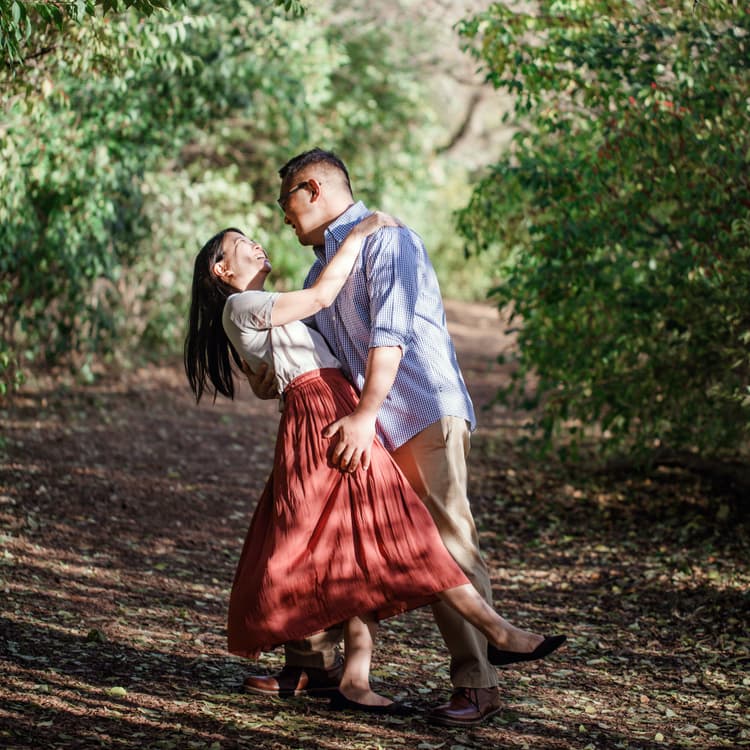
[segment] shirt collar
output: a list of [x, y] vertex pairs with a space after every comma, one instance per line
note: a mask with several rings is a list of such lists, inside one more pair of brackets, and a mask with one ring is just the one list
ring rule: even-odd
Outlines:
[[319, 245], [314, 247], [314, 251], [320, 259], [325, 261], [326, 256], [330, 257], [335, 252], [354, 226], [360, 222], [364, 217], [370, 213], [362, 201], [357, 201], [331, 223], [326, 229], [324, 233], [324, 245]]

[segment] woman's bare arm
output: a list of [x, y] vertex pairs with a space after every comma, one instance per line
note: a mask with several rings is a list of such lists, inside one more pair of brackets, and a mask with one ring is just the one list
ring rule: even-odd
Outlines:
[[347, 236], [333, 258], [324, 269], [316, 281], [307, 289], [283, 293], [279, 295], [274, 304], [271, 319], [272, 326], [278, 326], [294, 321], [304, 319], [331, 305], [340, 291], [350, 274], [366, 237], [386, 226], [402, 226], [399, 222], [389, 215], [381, 212], [375, 212], [361, 221]]

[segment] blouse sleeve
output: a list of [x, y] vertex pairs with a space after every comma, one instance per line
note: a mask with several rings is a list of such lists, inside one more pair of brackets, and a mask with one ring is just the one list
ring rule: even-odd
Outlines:
[[271, 328], [271, 319], [273, 306], [279, 294], [260, 291], [246, 291], [230, 296], [227, 300], [224, 311], [225, 325], [228, 319], [239, 331], [257, 330], [266, 330]]

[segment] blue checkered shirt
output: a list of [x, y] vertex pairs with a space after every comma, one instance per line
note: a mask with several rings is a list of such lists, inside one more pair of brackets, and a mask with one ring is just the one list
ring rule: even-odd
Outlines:
[[[420, 237], [408, 228], [386, 227], [366, 240], [359, 260], [333, 305], [315, 314], [314, 325], [323, 335], [358, 389], [362, 391], [369, 348], [399, 346], [404, 354], [393, 386], [378, 414], [377, 431], [387, 450], [394, 451], [422, 430], [446, 416], [464, 418], [473, 430], [476, 424], [472, 402], [464, 382], [448, 330], [437, 278]], [[371, 212], [359, 201], [331, 224], [325, 232], [325, 245], [315, 247], [316, 260], [306, 278], [305, 287], [313, 283], [354, 226]]]

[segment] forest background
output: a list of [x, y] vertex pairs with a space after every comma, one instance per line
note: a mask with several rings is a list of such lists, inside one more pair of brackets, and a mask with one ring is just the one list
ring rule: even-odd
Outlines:
[[310, 250], [298, 247], [275, 204], [278, 167], [291, 155], [317, 144], [335, 150], [350, 164], [357, 197], [401, 216], [425, 237], [447, 298], [494, 299], [518, 334], [513, 383], [499, 396], [534, 410], [528, 434], [570, 456], [587, 447], [634, 461], [721, 462], [744, 482], [750, 408], [750, 321], [748, 32], [750, 13], [740, 2], [548, 2], [486, 5], [472, 2], [299, 2], [115, 0], [42, 3], [1, 0], [3, 122], [0, 126], [0, 304], [0, 381], [7, 396], [31, 373], [63, 365], [90, 382], [106, 367], [172, 355], [181, 349], [194, 252], [217, 228], [235, 224], [258, 239], [272, 253], [279, 289], [301, 283]]
[[[544, 0], [490, 4], [471, 0], [319, 0], [88, 0], [44, 2], [0, 1], [0, 745], [18, 750], [115, 747], [370, 750], [507, 747], [546, 750], [750, 747], [750, 596], [748, 431], [750, 423], [750, 169], [750, 12], [746, 3], [711, 0]], [[226, 603], [249, 516], [272, 464], [278, 406], [250, 397], [194, 405], [179, 362], [194, 254], [217, 229], [233, 223], [259, 239], [272, 254], [277, 288], [298, 286], [310, 261], [276, 207], [279, 167], [290, 155], [317, 144], [338, 151], [351, 168], [357, 198], [397, 214], [423, 235], [441, 281], [452, 336], [479, 417], [470, 455], [469, 493], [498, 608], [528, 628], [570, 635], [552, 659], [501, 672], [502, 712], [477, 728], [433, 727], [423, 716], [449, 696], [448, 659], [428, 610], [382, 622], [372, 676], [377, 690], [416, 705], [416, 717], [378, 721], [327, 711], [324, 700], [255, 698], [240, 691], [247, 669], [278, 670], [284, 658], [279, 648], [252, 665], [226, 653]]]

